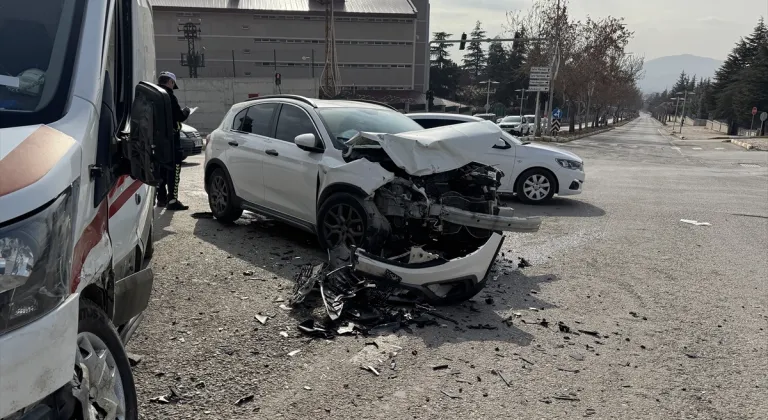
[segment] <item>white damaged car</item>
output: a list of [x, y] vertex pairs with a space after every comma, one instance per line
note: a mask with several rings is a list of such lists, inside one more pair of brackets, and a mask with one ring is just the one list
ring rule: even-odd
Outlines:
[[540, 218], [519, 218], [512, 216], [512, 209], [498, 207], [497, 194], [504, 173], [495, 168], [475, 161], [475, 149], [489, 149], [499, 142], [501, 130], [492, 122], [480, 122], [425, 130], [411, 119], [384, 105], [363, 101], [317, 100], [291, 95], [267, 96], [234, 105], [211, 135], [205, 151], [205, 186], [213, 216], [223, 222], [231, 222], [239, 218], [244, 210], [260, 213], [317, 234], [320, 244], [328, 250], [347, 249], [346, 257], [335, 263], [350, 265], [368, 277], [398, 281], [403, 287], [419, 291], [433, 303], [447, 303], [467, 299], [480, 291], [503, 242], [503, 232], [535, 232], [540, 228]]

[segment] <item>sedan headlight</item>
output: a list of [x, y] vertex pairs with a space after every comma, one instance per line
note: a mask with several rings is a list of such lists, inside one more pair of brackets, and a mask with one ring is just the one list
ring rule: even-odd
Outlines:
[[556, 159], [557, 163], [564, 168], [569, 169], [577, 170], [581, 170], [583, 166], [582, 162], [572, 160], [564, 159]]
[[70, 267], [72, 257], [73, 213], [75, 199], [72, 186], [50, 203], [21, 219], [16, 219], [0, 225], [0, 334], [32, 322], [56, 307], [69, 295]]

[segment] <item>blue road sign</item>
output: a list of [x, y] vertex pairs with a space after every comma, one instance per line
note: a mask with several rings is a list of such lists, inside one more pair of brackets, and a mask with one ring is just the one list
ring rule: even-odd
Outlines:
[[553, 108], [552, 115], [553, 119], [560, 119], [562, 114], [560, 109], [559, 108], [555, 108], [554, 110]]

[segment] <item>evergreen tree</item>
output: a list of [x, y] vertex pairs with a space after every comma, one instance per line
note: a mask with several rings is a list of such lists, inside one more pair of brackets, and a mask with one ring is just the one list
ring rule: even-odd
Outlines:
[[682, 71], [677, 81], [672, 89], [672, 95], [683, 94], [688, 87], [688, 78], [685, 72], [686, 71]]
[[689, 91], [694, 91], [696, 87], [696, 75], [694, 75], [689, 81], [686, 89]]
[[758, 43], [756, 56], [752, 59], [750, 65], [741, 71], [739, 75], [738, 80], [735, 84], [732, 100], [734, 118], [741, 127], [749, 128], [752, 122], [751, 109], [756, 106], [760, 111], [768, 111], [768, 40], [764, 40]]
[[[441, 68], [450, 60], [450, 54], [447, 50], [455, 45], [455, 44], [439, 42], [441, 43], [432, 44], [430, 47], [431, 65]], [[453, 35], [445, 32], [436, 32], [432, 34], [435, 41], [440, 41], [448, 39]]]
[[[463, 66], [470, 74], [473, 79], [477, 79], [484, 72], [487, 61], [485, 50], [480, 42], [470, 42], [467, 46], [467, 52], [463, 58]], [[486, 31], [482, 29], [480, 21], [477, 21], [475, 27], [471, 33], [470, 39], [484, 39], [486, 36]]]

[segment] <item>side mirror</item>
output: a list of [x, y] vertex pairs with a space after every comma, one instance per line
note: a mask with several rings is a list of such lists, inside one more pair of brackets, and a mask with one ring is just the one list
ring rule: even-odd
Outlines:
[[122, 153], [127, 165], [120, 175], [128, 175], [146, 184], [156, 186], [160, 182], [155, 177], [155, 168], [160, 165], [168, 165], [172, 163], [174, 158], [173, 141], [173, 127], [170, 97], [165, 90], [154, 84], [146, 82], [141, 82], [136, 86], [131, 112], [130, 135], [122, 141]]
[[310, 133], [307, 133], [296, 136], [294, 140], [295, 144], [301, 149], [310, 152], [322, 152], [324, 149], [314, 134]]

